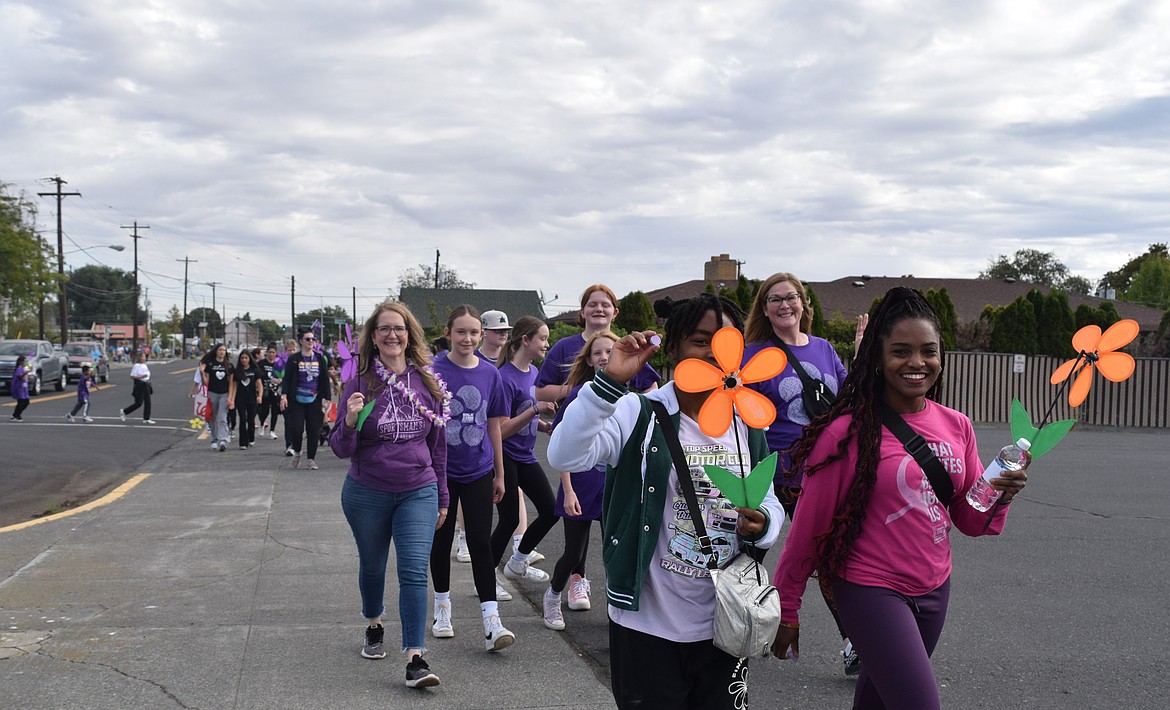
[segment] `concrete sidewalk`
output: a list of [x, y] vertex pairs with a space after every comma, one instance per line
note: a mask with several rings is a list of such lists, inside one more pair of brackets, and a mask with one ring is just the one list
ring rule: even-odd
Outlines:
[[[363, 640], [355, 545], [338, 503], [346, 466], [326, 449], [318, 454], [321, 471], [292, 470], [274, 442], [261, 442], [247, 452], [212, 453], [200, 442], [183, 443], [148, 463], [149, 476], [114, 502], [71, 516], [0, 535], [0, 707], [162, 708], [577, 708], [614, 707], [609, 689], [561, 635], [548, 632], [533, 607], [505, 580], [516, 601], [500, 603], [502, 619], [518, 637], [514, 646], [493, 655], [483, 651], [480, 614], [468, 564], [451, 563], [456, 638], [428, 639], [430, 663], [443, 685], [424, 691], [404, 687], [405, 659], [393, 652], [383, 661], [366, 660], [359, 655]], [[386, 593], [388, 650], [398, 648], [397, 593], [391, 560]]]

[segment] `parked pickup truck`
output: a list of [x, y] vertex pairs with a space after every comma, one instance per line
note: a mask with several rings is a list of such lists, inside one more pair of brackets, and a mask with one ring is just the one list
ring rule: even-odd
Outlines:
[[41, 393], [43, 383], [52, 383], [57, 391], [64, 391], [67, 384], [67, 371], [68, 359], [64, 351], [55, 351], [51, 342], [40, 340], [0, 340], [0, 393], [9, 393], [17, 356], [24, 354], [27, 359], [27, 366], [33, 370], [35, 377], [29, 380], [29, 396], [36, 396]]
[[68, 358], [67, 381], [71, 383], [80, 379], [82, 366], [89, 363], [93, 368], [93, 374], [97, 381], [103, 383], [108, 382], [109, 368], [109, 362], [103, 353], [103, 348], [101, 342], [91, 341], [67, 342], [63, 348]]

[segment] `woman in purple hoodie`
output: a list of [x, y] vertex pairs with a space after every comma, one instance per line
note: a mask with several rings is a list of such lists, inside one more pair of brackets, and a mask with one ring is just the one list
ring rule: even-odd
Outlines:
[[391, 541], [395, 545], [403, 651], [407, 657], [406, 686], [420, 689], [440, 684], [423, 657], [427, 614], [427, 570], [435, 530], [443, 524], [448, 510], [446, 424], [450, 417], [450, 397], [441, 379], [431, 370], [429, 352], [421, 325], [404, 304], [388, 301], [380, 304], [366, 321], [360, 335], [358, 375], [343, 389], [344, 417], [329, 439], [335, 454], [351, 461], [340, 499], [358, 548], [362, 614], [367, 624], [363, 658], [384, 659], [382, 615], [386, 568]]

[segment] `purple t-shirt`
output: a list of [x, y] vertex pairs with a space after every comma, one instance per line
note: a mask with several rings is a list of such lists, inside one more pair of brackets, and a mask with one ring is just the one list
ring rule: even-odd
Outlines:
[[461, 483], [469, 483], [494, 472], [494, 448], [488, 433], [487, 422], [490, 418], [507, 416], [502, 381], [498, 370], [486, 361], [477, 358], [475, 368], [463, 368], [450, 361], [444, 354], [434, 360], [433, 367], [444, 380], [452, 397], [451, 407], [452, 417], [446, 428], [448, 478]]
[[[784, 452], [798, 439], [804, 427], [810, 421], [804, 409], [802, 396], [803, 384], [793, 368], [793, 363], [789, 362], [778, 376], [767, 381], [744, 385], [765, 395], [777, 408], [777, 417], [766, 433], [769, 451]], [[847, 373], [841, 361], [830, 343], [822, 338], [809, 335], [809, 344], [802, 346], [789, 345], [789, 349], [811, 377], [823, 381], [834, 394], [838, 393]], [[743, 358], [745, 363], [758, 352], [769, 347], [776, 347], [771, 341], [757, 341], [746, 345]], [[781, 472], [790, 469], [790, 459], [785, 453], [781, 453], [777, 476], [779, 481]], [[792, 480], [794, 485], [800, 481]]]
[[[536, 381], [536, 387], [564, 384], [574, 361], [586, 344], [583, 332], [557, 340], [549, 350], [541, 366], [540, 373]], [[660, 376], [647, 362], [628, 384], [631, 390], [643, 392], [660, 381]]]
[[11, 385], [11, 394], [14, 399], [29, 399], [28, 384], [25, 375], [29, 372], [29, 368], [22, 366], [15, 369]]
[[90, 387], [96, 384], [94, 377], [91, 375], [87, 375], [81, 376], [78, 382], [77, 389], [77, 396], [78, 400], [88, 400], [90, 396]]
[[[504, 399], [508, 417], [515, 417], [536, 404], [535, 387], [539, 371], [535, 365], [530, 364], [528, 372], [521, 372], [513, 363], [507, 362], [499, 371], [503, 379]], [[538, 417], [534, 417], [515, 434], [503, 440], [504, 453], [515, 461], [523, 463], [538, 463], [534, 451], [538, 429]]]
[[[377, 490], [394, 493], [410, 492], [437, 483], [439, 508], [449, 507], [449, 496], [447, 485], [447, 449], [443, 427], [436, 425], [396, 389], [385, 386], [375, 395], [370, 394], [370, 383], [366, 376], [358, 376], [346, 384], [340, 402], [347, 402], [350, 396], [359, 389], [369, 398], [373, 396], [375, 406], [364, 422], [360, 432], [345, 425], [343, 416], [330, 435], [330, 447], [338, 457], [351, 459], [348, 476], [361, 485]], [[417, 369], [411, 364], [400, 378], [422, 404], [433, 412], [441, 412], [441, 407], [421, 380]]]
[[[592, 469], [582, 472], [571, 472], [571, 484], [581, 506], [581, 516], [571, 516], [566, 514], [564, 508], [564, 484], [558, 487], [554, 511], [557, 516], [577, 520], [600, 520], [602, 512], [606, 465], [602, 463]], [[575, 400], [582, 386], [578, 385], [572, 389], [558, 410], [553, 422], [554, 431], [561, 421], [568, 405]]]

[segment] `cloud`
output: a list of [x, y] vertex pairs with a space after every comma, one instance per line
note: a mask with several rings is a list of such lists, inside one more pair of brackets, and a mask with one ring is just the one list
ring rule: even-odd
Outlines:
[[1166, 110], [1170, 59], [1159, 30], [1170, 20], [1170, 2], [870, 2], [683, 4], [591, 2], [363, 2], [338, 7], [303, 1], [264, 6], [222, 2], [66, 1], [49, 6], [11, 1], [0, 4], [0, 153], [6, 156], [3, 180], [30, 191], [46, 190], [36, 179], [59, 174], [85, 196], [65, 205], [65, 223], [78, 244], [108, 243], [127, 219], [153, 225], [139, 252], [143, 267], [156, 275], [154, 303], [182, 302], [180, 257], [191, 256], [193, 281], [222, 281], [219, 297], [257, 315], [287, 320], [290, 275], [306, 303], [349, 305], [354, 287], [363, 295], [359, 313], [394, 287], [401, 272], [442, 252], [444, 262], [484, 288], [539, 288], [570, 306], [580, 286], [604, 280], [622, 294], [699, 278], [710, 255], [729, 252], [752, 278], [787, 269], [815, 281], [854, 274], [973, 277], [992, 257], [1027, 247], [1053, 252], [1075, 272], [1094, 278], [1167, 237]]

